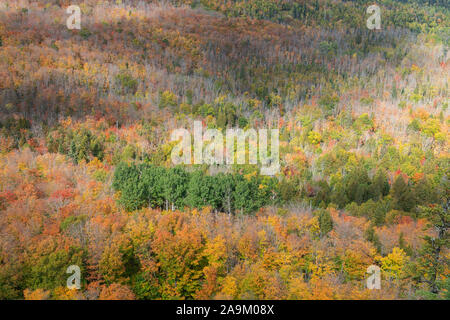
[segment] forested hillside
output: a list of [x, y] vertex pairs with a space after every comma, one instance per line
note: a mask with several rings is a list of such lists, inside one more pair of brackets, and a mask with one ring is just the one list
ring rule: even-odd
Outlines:
[[[450, 10], [448, 0], [376, 1], [381, 10], [381, 30], [366, 27], [367, 9], [374, 1], [356, 0], [177, 0], [173, 1], [93, 0], [0, 0], [0, 299], [450, 299], [449, 256], [449, 78]], [[225, 129], [278, 128], [280, 133], [280, 172], [272, 177], [261, 175], [258, 165], [172, 165], [172, 130], [190, 128], [196, 119], [206, 128]], [[67, 266], [78, 265], [81, 269], [81, 290], [66, 288]], [[81, 9], [81, 29], [68, 30], [66, 7], [77, 4]], [[381, 290], [369, 290], [366, 284], [370, 264], [381, 268]]]

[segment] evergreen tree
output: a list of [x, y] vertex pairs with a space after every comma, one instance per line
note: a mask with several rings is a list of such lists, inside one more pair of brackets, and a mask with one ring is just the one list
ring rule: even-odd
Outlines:
[[188, 186], [187, 193], [186, 204], [194, 208], [202, 208], [206, 203], [205, 198], [203, 194], [203, 178], [204, 174], [200, 171], [197, 171], [193, 173], [192, 172], [191, 177]]
[[394, 202], [394, 208], [400, 210], [404, 211], [409, 212], [415, 207], [416, 202], [413, 194], [410, 188], [402, 176], [403, 175], [398, 175], [392, 187], [391, 192]]
[[163, 179], [167, 170], [163, 168], [151, 165], [141, 165], [140, 168], [142, 174], [140, 179], [139, 184], [142, 184], [146, 191], [143, 195], [149, 207], [155, 208], [156, 207], [163, 207], [164, 201], [164, 190]]
[[330, 199], [332, 203], [336, 204], [340, 209], [344, 208], [345, 206], [349, 201], [346, 194], [346, 191], [342, 182], [339, 182], [335, 184], [335, 185]]
[[221, 190], [221, 194], [223, 194], [222, 204], [222, 208], [226, 213], [230, 214], [235, 211], [234, 210], [235, 207], [234, 202], [233, 195], [235, 191], [236, 185], [236, 181], [233, 176], [232, 174], [225, 174], [221, 173], [217, 175], [218, 182], [218, 186]]
[[167, 170], [165, 174], [162, 178], [163, 190], [163, 194], [165, 201], [165, 207], [167, 211], [170, 207], [173, 211], [176, 208], [182, 208], [185, 204], [185, 200], [188, 182], [189, 180], [189, 174], [185, 170], [180, 167], [174, 167]]
[[333, 228], [333, 221], [331, 216], [328, 210], [324, 209], [320, 209], [317, 214], [318, 220], [319, 221], [320, 233], [322, 237], [328, 234]]
[[389, 194], [390, 187], [389, 184], [388, 179], [384, 171], [380, 170], [379, 169], [373, 179], [369, 189], [370, 197], [375, 200], [378, 200], [385, 196]]
[[244, 178], [240, 173], [235, 176], [235, 183], [236, 185], [233, 196], [235, 209], [238, 210], [242, 214], [246, 214], [250, 213], [254, 211], [258, 208], [257, 202], [255, 200], [257, 197], [257, 191], [259, 185], [255, 177], [250, 178], [250, 180]]
[[450, 262], [444, 250], [448, 250], [450, 243], [449, 231], [450, 225], [450, 217], [449, 210], [450, 204], [448, 186], [443, 192], [441, 201], [441, 205], [435, 205], [427, 207], [420, 207], [421, 211], [421, 215], [429, 221], [428, 227], [435, 231], [434, 235], [424, 237], [424, 243], [419, 253], [418, 259], [412, 270], [413, 276], [416, 281], [428, 284], [431, 294], [436, 295], [448, 285], [445, 281], [448, 275], [444, 273], [450, 266]]
[[345, 185], [346, 189], [347, 197], [350, 202], [356, 202], [360, 204], [364, 202], [368, 199], [368, 188], [370, 180], [365, 169], [363, 168], [357, 168], [348, 174], [345, 178]]
[[431, 185], [426, 177], [423, 177], [423, 178], [416, 182], [415, 186], [414, 186], [413, 190], [416, 200], [418, 204], [423, 205], [429, 203], [436, 203], [438, 200], [436, 196], [436, 192], [435, 188]]
[[377, 234], [376, 233], [372, 225], [366, 230], [365, 234], [365, 238], [374, 245], [378, 253], [382, 252], [381, 251], [382, 245]]
[[319, 206], [322, 202], [325, 209], [326, 207], [330, 201], [331, 190], [326, 180], [322, 180], [318, 182], [318, 187], [319, 189], [315, 197], [314, 202], [314, 206]]

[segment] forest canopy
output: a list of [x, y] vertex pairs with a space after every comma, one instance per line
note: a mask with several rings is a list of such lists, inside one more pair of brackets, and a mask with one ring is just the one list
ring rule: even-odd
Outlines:
[[[82, 0], [0, 1], [0, 299], [333, 299], [450, 299], [449, 256], [449, 51], [450, 9], [446, 0], [379, 0], [381, 29], [367, 29], [367, 8], [374, 1], [358, 0], [238, 0], [110, 1]], [[173, 165], [170, 156], [176, 144], [170, 138], [173, 130], [190, 127], [198, 120], [204, 129], [279, 129], [280, 172], [273, 176], [262, 176], [257, 164], [205, 165]], [[81, 29], [68, 29], [66, 7], [77, 4], [81, 12]], [[380, 267], [381, 289], [369, 290], [366, 284], [368, 266]], [[68, 266], [79, 266], [81, 274], [80, 290], [66, 287]]]

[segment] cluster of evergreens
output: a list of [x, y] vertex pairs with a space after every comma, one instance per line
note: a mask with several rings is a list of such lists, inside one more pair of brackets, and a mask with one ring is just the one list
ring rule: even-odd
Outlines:
[[16, 148], [25, 144], [32, 137], [31, 128], [31, 122], [23, 117], [17, 118], [10, 117], [0, 122], [0, 133], [7, 137], [13, 138], [13, 143], [12, 147]]
[[79, 130], [73, 130], [60, 127], [50, 133], [47, 137], [48, 148], [50, 152], [57, 152], [68, 155], [75, 163], [83, 160], [88, 161], [92, 158], [96, 157], [101, 160], [103, 159], [103, 149], [104, 149], [102, 137], [93, 135], [89, 129], [83, 128]]
[[209, 205], [213, 210], [231, 213], [251, 213], [264, 206], [277, 203], [278, 199], [278, 190], [277, 179], [263, 176], [225, 173], [220, 173], [216, 175], [208, 175], [200, 171], [189, 172], [181, 167], [166, 168], [149, 164], [130, 165], [122, 163], [116, 167], [112, 185], [115, 190], [120, 192], [119, 203], [124, 206], [126, 210], [132, 211], [145, 207], [168, 209], [182, 209], [186, 206], [200, 209]]
[[340, 179], [333, 179], [330, 184], [325, 180], [321, 180], [315, 183], [315, 192], [312, 198], [313, 205], [325, 208], [330, 205], [340, 209], [344, 209], [353, 215], [358, 216], [364, 216], [368, 218], [377, 225], [382, 225], [386, 222], [391, 222], [400, 215], [405, 214], [413, 217], [417, 217], [418, 206], [433, 203], [439, 203], [439, 198], [442, 193], [444, 186], [433, 184], [424, 177], [421, 178], [416, 181], [408, 180], [401, 174], [397, 175], [390, 184], [389, 179], [384, 171], [378, 170], [374, 176], [370, 178], [366, 169], [362, 168], [356, 168]]

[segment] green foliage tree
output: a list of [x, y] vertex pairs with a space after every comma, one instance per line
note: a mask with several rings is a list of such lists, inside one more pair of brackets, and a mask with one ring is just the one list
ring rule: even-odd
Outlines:
[[375, 230], [373, 226], [371, 226], [366, 230], [365, 235], [366, 240], [372, 243], [376, 249], [379, 254], [381, 251], [382, 245], [377, 234], [376, 234]]
[[355, 202], [359, 204], [363, 203], [369, 199], [369, 188], [370, 180], [368, 176], [367, 171], [363, 168], [356, 168], [347, 175], [344, 180], [347, 196], [348, 200], [351, 202]]
[[[235, 175], [235, 183], [236, 185], [233, 196], [235, 209], [242, 213], [246, 214], [256, 210], [258, 206], [256, 201], [254, 201], [257, 197], [258, 183], [257, 179], [253, 177], [249, 180], [245, 178], [241, 175]], [[253, 199], [253, 201], [250, 200]]]
[[326, 207], [330, 201], [331, 189], [328, 184], [326, 180], [322, 180], [317, 183], [318, 190], [314, 200], [314, 204], [315, 206], [319, 206], [322, 204], [326, 209]]
[[344, 208], [347, 203], [349, 202], [344, 185], [340, 180], [339, 182], [334, 185], [333, 190], [330, 197], [330, 201], [338, 206], [338, 208]]
[[320, 233], [322, 237], [328, 234], [333, 228], [333, 221], [331, 216], [328, 210], [324, 209], [320, 209], [316, 214], [317, 215], [320, 229]]
[[370, 197], [375, 200], [378, 200], [385, 196], [389, 194], [390, 188], [389, 184], [388, 179], [384, 171], [380, 170], [378, 170], [373, 179], [369, 189]]
[[83, 266], [83, 262], [85, 258], [85, 253], [80, 247], [71, 247], [67, 250], [60, 249], [41, 256], [30, 264], [26, 277], [26, 287], [34, 290], [37, 289], [47, 289], [45, 290], [53, 289], [66, 285], [67, 276], [66, 271], [67, 267], [71, 265], [78, 265], [81, 269]]
[[413, 268], [412, 276], [416, 281], [426, 283], [429, 287], [431, 294], [438, 295], [445, 285], [445, 280], [446, 276], [443, 271], [448, 270], [450, 265], [450, 261], [444, 254], [444, 250], [449, 248], [450, 242], [449, 232], [450, 224], [450, 216], [449, 211], [450, 203], [447, 196], [442, 205], [427, 207], [421, 207], [422, 216], [428, 219], [430, 227], [436, 231], [436, 235], [424, 237], [424, 243], [419, 253], [419, 257]]
[[416, 200], [412, 190], [409, 186], [405, 181], [402, 175], [398, 175], [393, 184], [391, 190], [391, 194], [393, 198], [394, 208], [400, 210], [404, 211], [409, 212], [414, 208], [416, 204]]
[[176, 208], [182, 208], [185, 204], [185, 200], [187, 188], [187, 184], [189, 180], [189, 174], [184, 170], [180, 167], [169, 168], [165, 173], [162, 178], [163, 192], [163, 196], [165, 200], [165, 208], [169, 209], [170, 206], [172, 210]]

